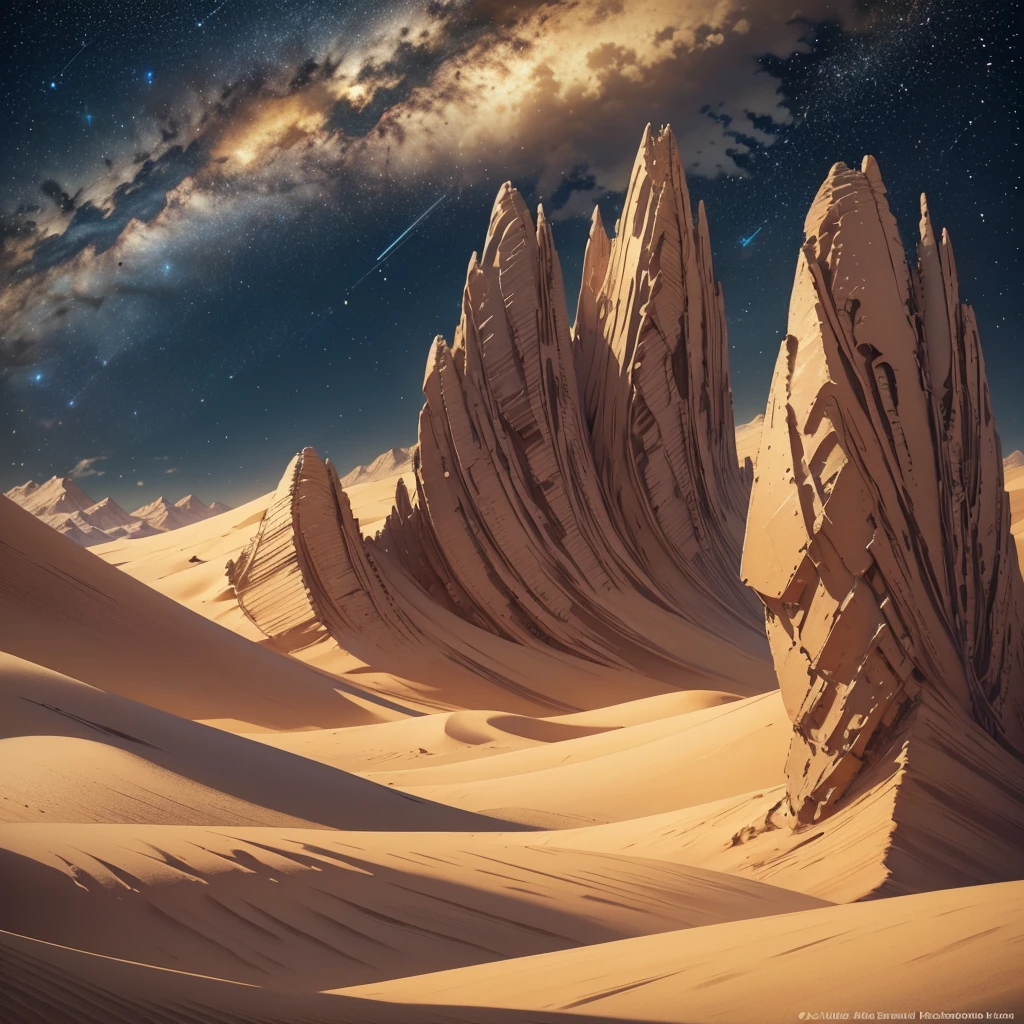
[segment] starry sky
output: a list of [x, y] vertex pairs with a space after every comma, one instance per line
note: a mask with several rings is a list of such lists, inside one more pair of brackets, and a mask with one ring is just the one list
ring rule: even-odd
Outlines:
[[495, 189], [509, 178], [551, 217], [573, 311], [592, 206], [614, 225], [643, 126], [671, 123], [678, 137], [693, 196], [707, 204], [716, 272], [725, 287], [737, 421], [762, 413], [786, 313], [805, 211], [832, 162], [876, 155], [911, 256], [921, 190], [954, 241], [963, 298], [976, 307], [1004, 453], [1023, 446], [1020, 241], [1019, 14], [1011, 0], [810, 0], [795, 18], [792, 0], [432, 0], [421, 2], [286, 0], [14, 0], [0, 63], [0, 488], [71, 471], [95, 498], [109, 494], [130, 510], [161, 494], [240, 503], [272, 488], [292, 453], [311, 443], [345, 470], [391, 446], [414, 442], [424, 362], [433, 335], [453, 336], [467, 260], [481, 246]]

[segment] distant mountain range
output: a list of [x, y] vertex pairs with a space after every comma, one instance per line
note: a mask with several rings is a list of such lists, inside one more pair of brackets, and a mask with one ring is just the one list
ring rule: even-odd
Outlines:
[[416, 445], [405, 447], [394, 447], [384, 452], [367, 465], [359, 466], [353, 469], [340, 480], [341, 484], [346, 487], [392, 478], [412, 469], [412, 463]]
[[109, 496], [95, 502], [71, 477], [53, 477], [41, 484], [29, 481], [6, 492], [6, 496], [61, 533], [83, 546], [91, 546], [117, 539], [146, 537], [192, 524], [229, 510], [230, 506], [216, 501], [208, 506], [194, 495], [186, 495], [173, 504], [162, 496], [129, 514]]

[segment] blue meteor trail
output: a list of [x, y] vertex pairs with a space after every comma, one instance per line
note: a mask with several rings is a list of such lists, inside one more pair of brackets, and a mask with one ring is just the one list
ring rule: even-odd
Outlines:
[[[353, 293], [358, 286], [372, 274], [380, 269], [382, 264], [404, 241], [410, 234], [449, 194], [445, 193], [440, 197], [406, 229], [378, 256], [373, 266], [340, 294], [349, 295]], [[335, 316], [336, 308], [328, 308], [325, 312], [318, 314], [316, 320], [299, 336], [298, 341], [303, 340], [317, 328]], [[347, 305], [348, 300], [344, 298], [344, 304]]]
[[744, 248], [749, 247], [757, 236], [763, 229], [763, 225], [757, 229], [756, 229], [754, 233], [744, 238], [740, 238], [740, 246]]
[[196, 22], [197, 27], [202, 28], [205, 22], [207, 22], [217, 14], [226, 4], [229, 0], [223, 0], [217, 7], [202, 19]]
[[400, 243], [447, 197], [443, 195], [437, 200], [388, 246], [377, 258], [378, 264]]

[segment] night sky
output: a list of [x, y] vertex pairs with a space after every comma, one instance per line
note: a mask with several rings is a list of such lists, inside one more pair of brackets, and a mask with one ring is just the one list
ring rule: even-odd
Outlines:
[[592, 204], [614, 225], [644, 124], [672, 123], [687, 164], [692, 198], [707, 203], [716, 271], [725, 288], [737, 420], [762, 413], [786, 313], [805, 211], [831, 163], [876, 155], [911, 255], [923, 189], [935, 220], [952, 233], [963, 297], [977, 312], [1004, 453], [1023, 445], [1020, 224], [1019, 12], [1013, 2], [809, 2], [795, 22], [787, 0], [648, 0], [386, 3], [245, 0], [16, 3], [7, 20], [0, 74], [0, 233], [0, 488], [73, 470], [94, 498], [109, 494], [130, 510], [161, 494], [240, 503], [273, 487], [292, 453], [311, 443], [345, 470], [390, 446], [414, 442], [424, 362], [434, 334], [453, 337], [467, 260], [482, 244], [494, 192], [508, 178], [552, 216], [572, 314]]

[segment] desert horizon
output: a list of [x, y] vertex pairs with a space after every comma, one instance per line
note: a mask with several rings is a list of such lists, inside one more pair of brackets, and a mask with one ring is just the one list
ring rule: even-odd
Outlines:
[[[767, 414], [734, 429], [722, 316], [703, 207], [693, 216], [673, 134], [644, 134], [618, 235], [593, 222], [576, 322], [570, 332], [549, 225], [504, 185], [480, 256], [470, 263], [462, 316], [452, 347], [439, 337], [429, 356], [418, 442], [341, 476], [310, 448], [295, 457], [274, 493], [190, 523], [85, 547], [62, 534], [47, 486], [34, 514], [2, 498], [4, 758], [2, 943], [8, 1020], [490, 1020], [791, 1020], [813, 1007], [1015, 1012], [1024, 1004], [1013, 951], [1021, 904], [1023, 584], [1013, 529], [1023, 522], [1024, 459], [1001, 455], [986, 401], [980, 355], [969, 307], [957, 307], [948, 238], [938, 253], [924, 200], [917, 277], [861, 259], [879, 239], [896, 248], [877, 165], [834, 166], [813, 207]], [[888, 314], [862, 367], [841, 354], [894, 296], [914, 293], [918, 326]], [[963, 517], [935, 518], [927, 493], [963, 479]], [[946, 366], [946, 400], [923, 388], [907, 359]], [[933, 542], [907, 562], [908, 531]]]
[[[7, 233], [12, 270], [0, 296], [0, 386], [29, 388], [14, 431], [40, 437], [11, 458], [0, 506], [0, 1018], [3, 1024], [571, 1023], [774, 1024], [807, 1020], [1015, 1020], [1024, 1012], [1024, 453], [1000, 440], [1007, 389], [984, 355], [990, 314], [967, 303], [944, 202], [923, 193], [906, 217], [907, 169], [837, 143], [808, 194], [778, 206], [773, 258], [787, 263], [785, 331], [742, 341], [764, 277], [727, 292], [715, 264], [748, 257], [763, 228], [727, 242], [704, 179], [754, 177], [744, 154], [775, 146], [748, 97], [749, 133], [713, 159], [686, 117], [625, 132], [616, 98], [675, 68], [747, 68], [750, 33], [794, 65], [760, 64], [790, 89], [818, 51], [787, 16], [744, 6], [673, 27], [681, 5], [610, 7], [600, 18], [559, 2], [512, 10], [471, 3], [396, 15], [371, 37], [357, 74], [345, 54], [222, 92], [203, 119], [168, 122], [127, 184], [43, 190], [62, 211]], [[273, 301], [302, 315], [253, 388], [249, 417], [199, 409], [213, 393], [182, 385], [155, 345], [124, 428], [77, 411], [116, 378], [105, 361], [63, 405], [82, 436], [68, 446], [64, 421], [25, 410], [84, 354], [79, 329], [117, 315], [141, 338], [132, 303], [152, 300], [225, 334], [257, 330], [228, 312], [226, 283], [143, 296], [116, 276], [156, 231], [171, 252], [174, 217], [212, 217], [208, 194], [260, 204], [261, 231], [281, 231], [299, 172], [325, 193], [324, 168], [368, 161], [392, 125], [378, 187], [443, 157], [444, 139], [507, 168], [479, 217], [452, 187], [397, 234], [383, 223], [372, 268], [310, 317], [295, 283]], [[528, 65], [550, 93], [589, 112], [591, 157], [547, 193], [521, 170], [491, 116], [542, 123], [493, 91]], [[473, 232], [457, 310], [428, 315], [441, 260], [421, 258], [415, 282], [387, 261], [435, 217]], [[427, 331], [378, 348], [372, 374], [349, 365], [353, 351], [418, 302]], [[814, 9], [803, 21], [868, 42], [892, 25]], [[764, 348], [763, 410], [737, 418], [736, 382], [761, 356]], [[197, 366], [229, 391], [244, 371], [203, 340]], [[197, 14], [189, 34], [241, 24], [260, 15], [222, 5]], [[136, 219], [68, 255], [79, 234], [115, 220], [122, 203]], [[143, 196], [179, 160], [190, 168], [151, 210]], [[188, 413], [160, 429], [145, 391]], [[284, 250], [243, 288], [269, 292]], [[728, 132], [736, 114], [710, 107], [704, 132]], [[604, 107], [594, 109], [581, 54], [603, 82]], [[343, 336], [350, 301], [370, 325]], [[133, 339], [110, 360], [126, 366], [146, 344]], [[273, 462], [282, 440], [303, 434], [291, 458]], [[75, 58], [45, 88], [60, 95]], [[308, 248], [298, 277], [320, 273]], [[582, 131], [568, 118], [564, 147]]]

